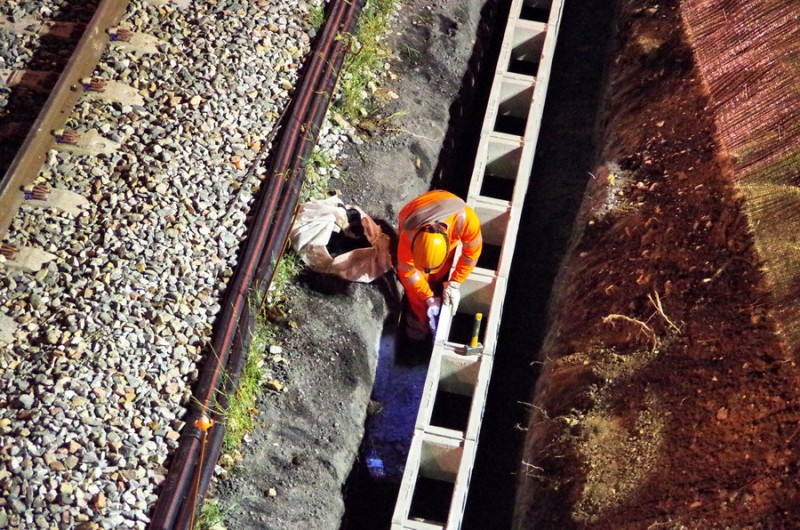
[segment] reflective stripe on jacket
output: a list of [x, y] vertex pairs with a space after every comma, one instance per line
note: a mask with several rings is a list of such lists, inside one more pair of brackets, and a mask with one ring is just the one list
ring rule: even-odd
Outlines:
[[408, 296], [426, 299], [433, 295], [425, 273], [417, 269], [414, 264], [411, 243], [416, 232], [423, 225], [434, 222], [444, 223], [447, 227], [450, 254], [454, 252], [459, 242], [462, 244], [462, 252], [450, 277], [450, 281], [463, 282], [475, 268], [482, 249], [482, 240], [479, 220], [473, 209], [457, 196], [449, 192], [441, 190], [435, 190], [426, 193], [412, 200], [402, 208], [399, 214], [398, 274]]

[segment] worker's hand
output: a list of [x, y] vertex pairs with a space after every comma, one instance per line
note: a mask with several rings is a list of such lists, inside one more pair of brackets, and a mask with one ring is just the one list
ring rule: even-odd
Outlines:
[[455, 316], [457, 311], [461, 296], [460, 289], [460, 282], [448, 281], [443, 284], [443, 303], [450, 307], [451, 316]]
[[429, 297], [426, 301], [427, 306], [428, 304], [427, 314], [429, 326], [433, 334], [436, 334], [436, 329], [438, 325], [438, 318], [440, 313], [442, 302], [441, 298], [437, 297]]

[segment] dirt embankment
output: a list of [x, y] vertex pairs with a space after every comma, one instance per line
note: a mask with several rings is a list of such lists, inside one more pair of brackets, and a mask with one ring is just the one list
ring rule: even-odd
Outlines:
[[775, 303], [745, 211], [746, 197], [736, 184], [735, 168], [720, 138], [713, 102], [689, 47], [678, 0], [659, 2], [635, 0], [621, 3], [601, 123], [603, 147], [576, 224], [573, 242], [555, 287], [548, 336], [541, 352], [542, 372], [535, 394], [521, 466], [515, 520], [517, 528], [794, 528], [800, 525], [800, 401], [796, 394], [800, 373], [773, 317]]

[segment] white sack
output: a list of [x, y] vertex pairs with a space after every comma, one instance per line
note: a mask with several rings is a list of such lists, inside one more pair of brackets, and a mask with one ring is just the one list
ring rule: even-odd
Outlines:
[[[350, 205], [345, 206], [336, 195], [325, 199], [311, 201], [302, 205], [297, 213], [289, 235], [291, 243], [302, 259], [313, 271], [335, 275], [347, 280], [367, 283], [377, 279], [391, 269], [390, 239], [369, 216], [356, 206]], [[356, 209], [361, 217], [360, 221], [367, 241], [371, 246], [367, 248], [359, 248], [334, 257], [331, 256], [326, 246], [334, 233], [342, 233], [346, 236], [351, 236], [347, 215], [347, 208]]]

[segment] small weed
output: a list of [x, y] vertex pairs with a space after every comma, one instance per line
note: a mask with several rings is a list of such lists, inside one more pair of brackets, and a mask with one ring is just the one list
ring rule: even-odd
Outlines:
[[545, 480], [544, 472], [544, 468], [531, 464], [525, 461], [522, 461], [523, 466], [525, 466], [525, 476], [530, 477], [541, 480]]
[[309, 27], [313, 29], [318, 31], [322, 26], [324, 22], [325, 18], [325, 5], [322, 1], [317, 4], [308, 4], [308, 14], [307, 23]]
[[393, 113], [385, 118], [383, 118], [383, 121], [388, 123], [409, 113], [407, 112], [409, 111], [398, 111]]
[[198, 517], [194, 526], [195, 530], [221, 530], [225, 528], [224, 523], [227, 509], [222, 509], [216, 499], [208, 499], [203, 504]]
[[[223, 450], [227, 453], [236, 453], [245, 435], [254, 430], [255, 426], [255, 418], [258, 412], [255, 407], [256, 401], [266, 376], [263, 366], [266, 353], [270, 344], [274, 344], [275, 326], [267, 320], [267, 312], [260, 300], [251, 300], [251, 311], [256, 310], [257, 318], [254, 331], [250, 343], [244, 368], [236, 392], [230, 399], [225, 414], [226, 428], [223, 444]], [[297, 260], [289, 257], [280, 261], [274, 275], [272, 286], [277, 289], [283, 289], [292, 276], [296, 275], [297, 265]]]
[[545, 420], [550, 420], [549, 416], [546, 410], [539, 406], [527, 402], [517, 401], [517, 403], [522, 405], [529, 409], [532, 409], [537, 411], [542, 415]]
[[[281, 258], [275, 271], [270, 288], [270, 294], [272, 295], [285, 292], [286, 286], [298, 275], [302, 265], [299, 256], [293, 252], [287, 252]], [[267, 304], [273, 304], [279, 301], [277, 297], [268, 296]]]
[[658, 292], [654, 292], [654, 296], [652, 295], [648, 295], [648, 299], [654, 307], [658, 313], [677, 334], [680, 335], [681, 331], [679, 327], [667, 316], [665, 312], [660, 298]]
[[301, 193], [300, 202], [303, 203], [313, 199], [325, 198], [328, 189], [329, 173], [333, 165], [333, 159], [329, 153], [315, 148], [305, 162], [305, 168], [306, 176], [304, 185]]
[[254, 430], [257, 411], [255, 404], [258, 394], [266, 375], [263, 369], [264, 354], [272, 340], [272, 329], [263, 322], [258, 322], [250, 346], [244, 369], [238, 387], [225, 412], [226, 426], [223, 447], [224, 452], [232, 452], [239, 447], [245, 435]]
[[411, 60], [415, 60], [419, 58], [421, 55], [420, 51], [413, 47], [407, 44], [403, 45], [405, 53]]
[[653, 344], [651, 349], [655, 351], [659, 344], [658, 338], [654, 330], [643, 321], [620, 314], [610, 314], [602, 318], [602, 323], [610, 323], [613, 327], [614, 322], [618, 320], [636, 325], [643, 332], [649, 337]]

